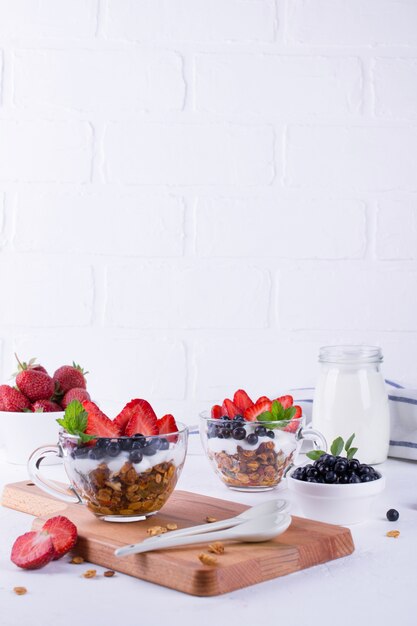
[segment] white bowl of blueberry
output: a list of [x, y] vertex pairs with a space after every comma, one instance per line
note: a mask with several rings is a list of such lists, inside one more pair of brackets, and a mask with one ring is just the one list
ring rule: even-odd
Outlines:
[[[336, 438], [331, 447], [331, 454], [321, 451], [313, 451], [307, 455], [312, 459], [313, 463], [295, 469], [287, 475], [287, 482], [289, 489], [293, 492], [303, 514], [309, 518], [329, 523], [345, 525], [360, 523], [365, 521], [372, 517], [372, 509], [376, 499], [385, 487], [385, 478], [370, 465], [362, 464], [358, 459], [354, 458], [358, 448], [351, 448], [354, 434], [345, 443], [341, 437]], [[344, 448], [345, 456], [340, 455]]]

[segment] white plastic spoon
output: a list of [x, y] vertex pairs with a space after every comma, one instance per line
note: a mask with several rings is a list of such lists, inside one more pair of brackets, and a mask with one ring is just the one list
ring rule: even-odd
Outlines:
[[192, 536], [180, 537], [165, 536], [158, 542], [148, 542], [144, 541], [138, 544], [121, 547], [115, 550], [115, 555], [120, 557], [135, 554], [143, 553], [149, 551], [170, 548], [185, 545], [189, 545], [214, 541], [225, 540], [232, 540], [250, 542], [260, 542], [267, 541], [284, 532], [289, 526], [291, 522], [291, 516], [287, 514], [280, 514], [279, 513], [261, 517], [257, 519], [253, 519], [243, 523], [236, 527], [221, 531], [200, 534]]
[[[204, 532], [212, 532], [225, 529], [236, 526], [252, 519], [256, 519], [260, 517], [275, 513], [283, 513], [288, 511], [289, 507], [289, 503], [284, 500], [280, 500], [276, 499], [265, 502], [250, 508], [238, 515], [224, 520], [185, 528], [169, 532], [169, 538], [176, 537], [190, 536]], [[163, 534], [145, 539], [144, 542], [159, 542], [162, 537], [168, 537]]]

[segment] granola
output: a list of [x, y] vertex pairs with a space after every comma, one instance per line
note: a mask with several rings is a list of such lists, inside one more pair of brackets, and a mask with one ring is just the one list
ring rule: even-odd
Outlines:
[[217, 558], [211, 555], [204, 553], [202, 553], [198, 555], [199, 560], [204, 564], [206, 565], [213, 566], [217, 565]]

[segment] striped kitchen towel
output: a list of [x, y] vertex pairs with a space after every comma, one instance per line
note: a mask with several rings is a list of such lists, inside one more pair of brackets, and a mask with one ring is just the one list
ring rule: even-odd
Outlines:
[[[405, 388], [393, 381], [386, 380], [389, 400], [390, 414], [390, 439], [389, 456], [393, 457], [413, 460], [417, 460], [417, 389], [413, 389]], [[295, 402], [301, 406], [308, 422], [311, 421], [314, 392], [314, 388], [299, 388], [291, 390]]]

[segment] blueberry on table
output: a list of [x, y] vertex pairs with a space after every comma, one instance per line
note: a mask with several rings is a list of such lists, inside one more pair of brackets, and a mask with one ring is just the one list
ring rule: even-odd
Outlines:
[[242, 440], [245, 439], [246, 435], [246, 431], [245, 428], [241, 427], [237, 426], [239, 427], [234, 428], [232, 435], [234, 439], [238, 440]]
[[256, 434], [252, 433], [247, 436], [246, 440], [250, 445], [254, 445], [258, 443], [258, 437]]
[[390, 521], [397, 521], [399, 518], [399, 513], [398, 511], [394, 509], [391, 509], [387, 511], [386, 516], [389, 522]]

